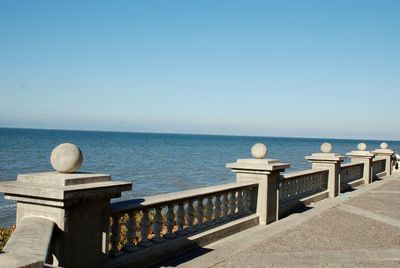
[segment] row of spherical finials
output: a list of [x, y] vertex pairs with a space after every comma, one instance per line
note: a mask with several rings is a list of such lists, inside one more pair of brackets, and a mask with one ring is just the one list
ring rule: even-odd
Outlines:
[[[83, 156], [81, 151], [78, 146], [70, 143], [64, 143], [55, 147], [52, 152], [50, 161], [53, 168], [57, 171], [61, 173], [72, 173], [77, 171], [81, 167], [83, 160]], [[251, 149], [252, 156], [257, 159], [261, 159], [265, 158], [268, 154], [268, 147], [261, 143], [256, 143]], [[324, 153], [330, 153], [332, 150], [332, 145], [329, 143], [323, 143], [321, 146], [321, 151]], [[364, 143], [357, 144], [360, 151], [365, 151], [368, 146]], [[386, 143], [381, 143], [381, 149], [388, 149], [388, 144]]]

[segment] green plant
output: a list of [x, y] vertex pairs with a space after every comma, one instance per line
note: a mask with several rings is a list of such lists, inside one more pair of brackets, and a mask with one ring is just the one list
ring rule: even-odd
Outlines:
[[2, 250], [9, 238], [12, 234], [15, 229], [15, 225], [13, 225], [9, 227], [1, 227], [0, 225], [0, 250]]

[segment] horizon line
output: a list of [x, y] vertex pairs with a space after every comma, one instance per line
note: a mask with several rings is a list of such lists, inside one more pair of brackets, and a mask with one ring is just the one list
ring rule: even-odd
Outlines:
[[369, 141], [388, 142], [392, 141], [395, 142], [399, 142], [400, 140], [388, 139], [383, 140], [373, 139], [349, 138], [339, 138], [317, 137], [312, 137], [290, 136], [275, 136], [253, 135], [229, 134], [207, 133], [194, 133], [172, 132], [167, 132], [159, 131], [161, 132], [135, 131], [111, 130], [87, 129], [75, 129], [53, 128], [48, 128], [26, 127], [17, 127], [1, 126], [0, 124], [0, 129], [15, 129], [38, 130], [62, 131], [91, 132], [99, 132], [118, 133], [122, 133], [153, 134], [178, 135], [186, 135], [209, 136], [215, 136], [238, 137], [243, 137], [266, 138], [275, 138], [308, 139], [317, 139], [324, 140], [322, 139], [331, 140], [352, 140]]

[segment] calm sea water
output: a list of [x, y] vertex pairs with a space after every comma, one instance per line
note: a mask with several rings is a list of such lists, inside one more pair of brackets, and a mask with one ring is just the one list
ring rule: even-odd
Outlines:
[[[269, 157], [279, 159], [292, 165], [288, 172], [311, 168], [311, 164], [304, 160], [304, 156], [319, 151], [320, 144], [325, 141], [332, 143], [334, 152], [345, 153], [356, 148], [359, 142], [366, 142], [369, 148], [379, 148], [380, 141], [321, 139], [262, 137], [198, 135], [108, 132], [19, 129], [0, 128], [0, 181], [15, 180], [17, 174], [47, 171], [52, 170], [49, 160], [52, 149], [58, 144], [68, 142], [76, 144], [81, 148], [84, 156], [82, 171], [111, 174], [114, 180], [133, 181], [133, 191], [123, 194], [122, 199], [140, 197], [226, 183], [234, 181], [234, 174], [225, 168], [226, 163], [235, 161], [239, 158], [251, 158], [250, 149], [253, 144], [260, 142], [266, 144], [269, 149]], [[15, 220], [15, 203], [11, 201], [6, 201], [1, 193], [0, 198], [0, 225], [11, 225]], [[389, 141], [389, 146], [400, 152], [400, 141]]]

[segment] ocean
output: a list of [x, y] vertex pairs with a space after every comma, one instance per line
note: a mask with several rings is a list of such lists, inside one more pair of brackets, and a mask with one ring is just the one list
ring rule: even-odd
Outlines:
[[[333, 147], [333, 152], [344, 154], [351, 150], [355, 150], [359, 142], [365, 142], [369, 149], [379, 148], [380, 141], [370, 140], [331, 139], [269, 137], [171, 134], [115, 132], [53, 130], [0, 128], [0, 181], [15, 180], [18, 174], [48, 171], [52, 170], [49, 159], [52, 149], [59, 144], [69, 142], [77, 145], [81, 148], [84, 158], [81, 171], [110, 174], [114, 180], [128, 181], [133, 182], [133, 191], [125, 193], [117, 200], [134, 198], [226, 183], [235, 181], [234, 174], [225, 168], [225, 164], [241, 158], [251, 158], [250, 148], [254, 143], [265, 143], [268, 147], [269, 153], [268, 157], [280, 160], [291, 164], [291, 168], [285, 172], [291, 172], [310, 168], [311, 164], [304, 160], [305, 156], [318, 151], [322, 142], [330, 142]], [[7, 226], [15, 223], [15, 203], [4, 199], [4, 195], [0, 193], [0, 226]], [[390, 148], [400, 151], [400, 141], [387, 141]]]

